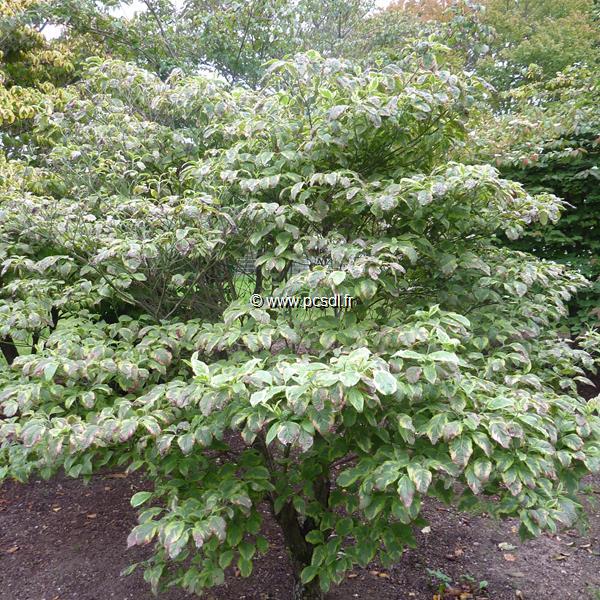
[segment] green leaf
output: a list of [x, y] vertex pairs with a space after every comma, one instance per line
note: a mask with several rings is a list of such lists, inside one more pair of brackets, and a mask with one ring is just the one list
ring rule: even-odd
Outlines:
[[354, 288], [356, 296], [364, 301], [373, 298], [377, 292], [377, 284], [373, 280], [369, 279], [363, 279]]
[[453, 439], [449, 446], [451, 459], [458, 467], [465, 467], [468, 463], [473, 451], [471, 439], [468, 437], [463, 435], [463, 436]]
[[374, 557], [377, 550], [377, 546], [369, 539], [365, 536], [357, 541], [356, 552], [360, 566], [366, 567], [368, 563], [372, 561]]
[[346, 272], [342, 271], [333, 271], [330, 276], [332, 282], [335, 286], [339, 286], [345, 280], [346, 276]]
[[153, 496], [152, 492], [145, 491], [134, 494], [130, 500], [132, 507], [137, 507], [145, 503], [149, 499]]
[[293, 185], [290, 190], [290, 195], [292, 202], [296, 199], [298, 195], [301, 191], [303, 186], [304, 186], [304, 182], [300, 181]]
[[194, 434], [190, 432], [180, 436], [179, 436], [177, 441], [179, 446], [182, 451], [186, 455], [190, 453], [193, 447], [194, 443]]
[[248, 577], [251, 575], [253, 568], [253, 564], [251, 560], [245, 560], [244, 558], [240, 557], [237, 564], [239, 570], [242, 577]]
[[169, 551], [183, 535], [185, 527], [184, 522], [176, 520], [178, 521], [172, 521], [167, 524], [164, 530], [164, 544], [167, 550]]
[[429, 470], [426, 469], [419, 465], [415, 465], [409, 464], [407, 468], [407, 472], [417, 491], [423, 494], [426, 493], [432, 481], [432, 475]]
[[51, 381], [53, 378], [56, 372], [59, 365], [55, 362], [50, 362], [45, 366], [43, 371], [44, 375], [44, 379], [47, 381]]
[[397, 389], [397, 380], [392, 374], [387, 371], [381, 370], [375, 371], [373, 376], [375, 388], [377, 389], [377, 391], [384, 395], [390, 395], [395, 393]]
[[4, 403], [4, 415], [7, 417], [11, 417], [13, 416], [17, 413], [19, 409], [19, 405], [17, 401], [11, 400]]
[[415, 432], [415, 428], [412, 419], [409, 415], [403, 414], [398, 414], [396, 418], [397, 418], [398, 426], [403, 429], [406, 429], [410, 431]]
[[222, 569], [226, 569], [231, 563], [233, 559], [234, 555], [233, 551], [229, 550], [228, 550], [224, 552], [219, 556], [218, 564]]
[[255, 392], [250, 396], [250, 402], [251, 406], [256, 406], [259, 404], [263, 404], [265, 403], [283, 388], [276, 386], [275, 387], [267, 388], [262, 389]]
[[492, 454], [493, 450], [492, 445], [488, 437], [485, 433], [479, 432], [472, 432], [471, 436], [473, 440], [484, 452], [489, 458]]
[[359, 413], [363, 412], [364, 406], [364, 396], [360, 391], [355, 388], [350, 388], [346, 393], [346, 397], [350, 405]]
[[157, 524], [154, 522], [146, 522], [148, 523], [143, 523], [137, 526], [132, 530], [127, 539], [127, 547], [129, 548], [135, 545], [140, 545], [149, 543], [157, 533]]
[[436, 351], [427, 355], [428, 359], [438, 362], [442, 362], [449, 363], [457, 365], [458, 363], [458, 358], [456, 354], [445, 351]]
[[401, 476], [398, 486], [398, 493], [401, 500], [405, 507], [408, 508], [412, 505], [416, 489], [415, 486], [411, 480], [407, 475]]
[[385, 496], [377, 496], [372, 498], [371, 502], [369, 504], [364, 510], [365, 517], [369, 520], [374, 519], [384, 508], [387, 500]]
[[245, 530], [240, 522], [235, 520], [229, 522], [227, 529], [226, 540], [229, 545], [233, 547], [237, 546], [241, 541], [243, 537]]
[[356, 385], [361, 379], [361, 374], [355, 371], [346, 371], [339, 373], [339, 379], [342, 384], [346, 387], [350, 388]]
[[309, 565], [302, 570], [301, 575], [301, 581], [304, 585], [310, 582], [319, 574], [320, 567], [316, 565]]
[[474, 494], [479, 494], [481, 491], [481, 481], [476, 475], [472, 466], [468, 466], [464, 471], [466, 481], [469, 487]]
[[269, 445], [275, 438], [276, 437], [278, 432], [281, 425], [278, 421], [270, 427], [265, 439], [267, 445]]
[[347, 105], [337, 105], [330, 108], [328, 115], [328, 119], [331, 121], [336, 120], [350, 107]]
[[337, 335], [335, 331], [324, 331], [319, 338], [319, 342], [324, 349], [328, 349], [332, 347], [335, 343], [337, 339]]
[[297, 440], [300, 433], [300, 428], [298, 424], [293, 422], [288, 422], [280, 425], [277, 435], [280, 442], [285, 445], [294, 443]]
[[254, 555], [256, 550], [255, 545], [247, 541], [243, 541], [239, 544], [238, 549], [241, 557], [246, 561], [250, 561]]
[[126, 577], [130, 575], [136, 570], [139, 565], [139, 563], [134, 563], [121, 571], [120, 574], [121, 577]]
[[305, 537], [306, 541], [313, 545], [318, 545], [324, 543], [324, 536], [323, 532], [317, 529], [313, 529], [307, 533]]
[[360, 475], [355, 469], [351, 469], [342, 472], [338, 475], [337, 480], [337, 485], [341, 487], [348, 487], [357, 481]]
[[480, 458], [475, 461], [473, 465], [473, 469], [476, 476], [483, 482], [487, 481], [491, 473], [492, 469], [492, 463], [486, 459]]
[[447, 421], [447, 416], [444, 412], [433, 416], [428, 423], [425, 429], [425, 432], [429, 438], [432, 444], [436, 444], [442, 435], [443, 430], [445, 425]]
[[444, 425], [442, 431], [442, 435], [445, 441], [449, 441], [455, 438], [461, 434], [463, 430], [463, 426], [461, 422], [457, 421], [450, 421]]
[[172, 356], [170, 352], [163, 348], [158, 348], [160, 349], [155, 350], [152, 356], [160, 365], [166, 366], [170, 364], [172, 360]]
[[198, 359], [198, 352], [195, 352], [192, 356], [190, 360], [191, 367], [195, 375], [205, 379], [209, 378], [210, 373], [208, 365]]
[[340, 535], [345, 537], [349, 535], [352, 531], [354, 527], [353, 519], [349, 517], [345, 517], [337, 521], [335, 528], [336, 532]]
[[399, 476], [400, 469], [394, 461], [386, 461], [383, 465], [378, 468], [375, 473], [375, 488], [382, 491], [389, 485], [397, 480]]
[[418, 382], [420, 378], [423, 370], [419, 367], [413, 366], [406, 369], [406, 378], [409, 383], [414, 384]]
[[211, 531], [216, 535], [218, 539], [222, 542], [226, 539], [226, 522], [221, 516], [217, 515], [212, 515], [208, 520], [207, 525], [210, 531]]
[[431, 364], [427, 364], [423, 369], [423, 373], [425, 377], [425, 378], [429, 383], [433, 384], [436, 382], [437, 378], [437, 374], [436, 370], [435, 365]]
[[506, 425], [504, 422], [495, 420], [497, 421], [491, 421], [488, 427], [488, 430], [491, 437], [502, 446], [507, 449], [510, 445], [510, 436]]
[[265, 537], [261, 536], [257, 536], [256, 541], [256, 546], [259, 553], [263, 554], [267, 552], [269, 548], [269, 543], [267, 539]]
[[39, 422], [33, 421], [29, 421], [24, 427], [21, 433], [22, 438], [24, 446], [28, 448], [32, 447], [40, 441], [45, 431], [44, 426]]
[[512, 408], [514, 405], [514, 401], [509, 398], [504, 398], [496, 398], [488, 403], [487, 407], [491, 410], [499, 410], [507, 408]]

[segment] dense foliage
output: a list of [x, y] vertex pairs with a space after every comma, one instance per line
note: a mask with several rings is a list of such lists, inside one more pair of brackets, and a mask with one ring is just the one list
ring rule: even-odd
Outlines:
[[592, 287], [580, 293], [571, 304], [571, 326], [578, 330], [583, 324], [597, 324], [599, 316], [600, 296], [600, 194], [597, 187], [600, 176], [600, 110], [597, 100], [600, 89], [598, 71], [588, 67], [579, 67], [568, 70], [546, 83], [529, 84], [511, 93], [513, 108], [512, 113], [488, 116], [478, 130], [473, 145], [481, 161], [495, 161], [504, 175], [521, 182], [532, 192], [548, 191], [564, 198], [569, 204], [569, 209], [556, 225], [534, 228], [520, 240], [513, 242], [513, 247], [575, 267], [593, 282]]
[[480, 72], [492, 81], [497, 88], [505, 90], [522, 84], [532, 79], [545, 80], [551, 79], [559, 72], [571, 65], [584, 62], [597, 64], [600, 57], [600, 25], [596, 0], [537, 0], [533, 2], [526, 0], [485, 0], [481, 3], [485, 6], [484, 20], [493, 29], [492, 50], [479, 66]]
[[[366, 14], [373, 8], [373, 0], [187, 0], [183, 2], [168, 0], [144, 0], [138, 4], [138, 11], [127, 17], [119, 13], [131, 3], [119, 0], [26, 0], [33, 8], [24, 12], [23, 19], [30, 27], [41, 28], [50, 23], [63, 28], [63, 39], [92, 55], [108, 56], [134, 62], [166, 79], [175, 67], [191, 74], [200, 70], [217, 72], [231, 82], [241, 82], [255, 87], [264, 73], [263, 64], [270, 59], [277, 58], [302, 50], [315, 49], [327, 55], [337, 55], [356, 43], [358, 28]], [[9, 0], [21, 4], [24, 0]]]
[[535, 80], [548, 81], [565, 68], [578, 63], [598, 64], [600, 44], [599, 8], [595, 0], [537, 0], [533, 2], [529, 0], [396, 0], [380, 18], [393, 21], [403, 20], [406, 15], [412, 15], [436, 30], [436, 36], [450, 45], [457, 59], [462, 60], [500, 90], [508, 90]]
[[30, 25], [28, 16], [37, 10], [39, 4], [34, 0], [9, 0], [0, 5], [0, 145], [6, 151], [14, 145], [21, 146], [28, 142], [28, 134], [36, 116], [52, 111], [54, 107], [64, 107], [66, 100], [63, 86], [72, 81], [75, 68], [73, 53], [69, 47], [61, 41], [49, 43], [38, 29]]
[[[146, 471], [155, 488], [132, 497], [133, 506], [146, 505], [128, 539], [130, 545], [154, 543], [155, 554], [143, 567], [153, 589], [170, 582], [196, 592], [221, 583], [232, 561], [248, 576], [254, 555], [267, 549], [259, 506], [266, 501], [281, 527], [294, 564], [298, 595], [318, 597], [356, 564], [396, 561], [405, 546], [414, 544], [413, 527], [422, 527], [421, 502], [428, 495], [500, 516], [518, 516], [524, 537], [572, 523], [581, 509], [576, 495], [581, 477], [600, 466], [598, 399], [586, 403], [576, 392], [594, 347], [575, 349], [556, 334], [566, 303], [586, 281], [566, 267], [494, 244], [496, 233], [518, 238], [530, 224], [556, 222], [565, 204], [546, 192], [533, 197], [518, 184], [502, 179], [494, 168], [447, 162], [449, 153], [466, 135], [464, 121], [473, 102], [472, 82], [435, 66], [408, 71], [392, 65], [368, 71], [311, 53], [271, 63], [266, 84], [259, 92], [175, 71], [167, 80], [121, 61], [91, 61], [65, 109], [36, 119], [37, 146], [31, 156], [1, 162], [0, 255], [2, 262], [0, 333], [7, 366], [0, 371], [1, 475], [24, 480], [33, 472], [88, 477], [101, 467], [118, 465]], [[320, 310], [254, 308], [247, 300], [251, 291], [267, 296], [352, 294], [357, 300], [351, 308]], [[256, 270], [242, 271], [251, 256]]]

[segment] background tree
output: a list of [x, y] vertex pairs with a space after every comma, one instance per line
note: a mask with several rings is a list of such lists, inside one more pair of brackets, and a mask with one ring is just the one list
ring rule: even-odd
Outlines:
[[406, 61], [409, 56], [411, 61], [418, 57], [428, 65], [432, 59], [458, 73], [465, 69], [474, 70], [477, 63], [489, 53], [493, 30], [482, 16], [484, 12], [482, 5], [466, 0], [443, 2], [432, 0], [421, 2], [408, 1], [392, 3], [384, 10], [370, 14], [363, 21], [362, 30], [344, 51], [344, 56], [351, 56], [357, 60], [376, 60], [381, 64]]
[[[469, 0], [424, 0], [419, 2], [401, 1], [391, 4], [381, 17], [386, 18], [409, 15], [435, 29], [438, 41], [445, 43], [453, 49], [456, 59], [462, 58], [462, 64], [476, 71], [501, 91], [535, 80], [548, 80], [565, 68], [576, 63], [597, 64], [600, 44], [600, 29], [598, 25], [598, 8], [594, 0], [570, 0], [563, 2], [544, 0], [533, 2], [518, 0], [483, 0], [476, 2]], [[400, 35], [396, 43], [402, 43]]]
[[432, 21], [445, 22], [451, 19], [450, 10], [456, 3], [452, 0], [397, 0], [389, 4], [388, 11], [392, 12], [401, 11], [414, 15], [423, 21]]
[[598, 69], [583, 66], [567, 70], [548, 82], [525, 85], [511, 93], [511, 103], [515, 106], [509, 114], [487, 115], [476, 132], [471, 149], [477, 148], [478, 159], [485, 161], [495, 160], [505, 176], [520, 181], [532, 192], [549, 191], [567, 200], [570, 206], [566, 215], [553, 227], [535, 228], [520, 240], [512, 242], [513, 247], [575, 267], [593, 282], [593, 287], [579, 294], [571, 304], [571, 319], [569, 325], [578, 331], [583, 325], [597, 324], [600, 313], [600, 263], [599, 204], [598, 181], [600, 177], [600, 114], [596, 100], [600, 89]]
[[35, 117], [53, 110], [54, 106], [63, 107], [66, 99], [63, 87], [68, 83], [74, 80], [75, 60], [74, 54], [68, 44], [61, 42], [49, 42], [42, 33], [43, 23], [31, 24], [31, 16], [40, 10], [40, 3], [35, 0], [9, 0], [0, 6], [0, 123], [0, 146], [4, 152], [9, 152], [12, 146], [21, 146], [28, 142], [28, 133]]
[[66, 38], [85, 39], [97, 48], [97, 54], [131, 61], [158, 74], [164, 79], [177, 67], [187, 73], [211, 70], [226, 78], [230, 82], [242, 82], [256, 87], [264, 73], [263, 64], [269, 60], [311, 48], [319, 50], [326, 55], [339, 54], [373, 5], [372, 0], [330, 0], [318, 2], [314, 0], [274, 0], [256, 1], [188, 0], [180, 4], [169, 0], [143, 0], [143, 10], [127, 18], [119, 15], [119, 10], [127, 6], [127, 2], [84, 0], [50, 0], [37, 18], [64, 26]]
[[565, 68], [576, 63], [597, 64], [600, 45], [600, 29], [593, 0], [570, 0], [558, 2], [543, 0], [532, 2], [520, 0], [485, 0], [485, 20], [496, 32], [494, 50], [485, 62], [480, 65], [480, 72], [500, 89], [507, 89], [531, 79], [549, 80]]

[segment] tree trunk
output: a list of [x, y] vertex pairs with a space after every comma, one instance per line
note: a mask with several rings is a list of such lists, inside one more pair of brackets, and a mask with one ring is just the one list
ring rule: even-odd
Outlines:
[[[314, 528], [314, 524], [311, 519], [301, 524], [298, 514], [291, 501], [286, 502], [278, 514], [275, 510], [274, 496], [270, 495], [270, 502], [273, 516], [283, 532], [284, 540], [291, 559], [294, 579], [293, 600], [323, 600], [324, 595], [320, 588], [318, 576], [304, 585], [301, 580], [302, 570], [312, 563], [313, 545], [306, 541], [305, 536], [310, 529]], [[262, 436], [258, 436], [254, 444], [256, 449], [263, 455], [268, 469], [273, 474], [276, 469], [273, 459]], [[328, 499], [330, 486], [328, 478], [321, 476], [316, 479], [316, 495], [318, 500], [326, 505]]]
[[293, 593], [293, 600], [323, 600], [324, 596], [320, 588], [316, 579], [306, 584], [302, 584], [300, 580], [295, 578], [295, 583]]
[[298, 515], [291, 502], [287, 502], [276, 517], [278, 523], [282, 529], [286, 545], [289, 551], [294, 575], [294, 581], [293, 600], [323, 600], [323, 594], [319, 586], [318, 577], [306, 584], [301, 583], [301, 573], [303, 569], [311, 563], [313, 548], [305, 539], [305, 534], [298, 520]]
[[[19, 355], [19, 354], [14, 343], [14, 341], [9, 332], [4, 337], [0, 337], [0, 350], [9, 367], [13, 362]], [[3, 285], [3, 280], [0, 274], [0, 287], [4, 286]]]

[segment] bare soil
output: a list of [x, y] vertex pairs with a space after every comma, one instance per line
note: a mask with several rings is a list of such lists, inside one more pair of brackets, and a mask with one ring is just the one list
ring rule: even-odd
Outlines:
[[[145, 600], [153, 597], [139, 572], [125, 578], [118, 575], [128, 565], [143, 558], [150, 549], [126, 549], [126, 535], [136, 523], [135, 511], [128, 505], [131, 494], [148, 487], [140, 476], [106, 473], [95, 476], [87, 487], [81, 481], [58, 477], [48, 482], [35, 480], [25, 485], [9, 482], [0, 489], [0, 600]], [[513, 521], [498, 523], [484, 517], [455, 512], [430, 501], [423, 510], [431, 528], [418, 532], [419, 549], [405, 551], [402, 560], [388, 570], [374, 564], [365, 569], [356, 569], [344, 584], [328, 593], [328, 600], [347, 600], [355, 598], [390, 600], [432, 600], [438, 585], [426, 569], [442, 571], [454, 581], [445, 598], [482, 598], [497, 600], [521, 598], [541, 600], [597, 599], [600, 591], [600, 508], [597, 503], [589, 506], [590, 528], [585, 534], [570, 529], [556, 536], [544, 535], [539, 539], [520, 544]], [[276, 524], [267, 517], [265, 531], [271, 542], [269, 554], [256, 560], [253, 574], [248, 578], [239, 577], [232, 571], [223, 586], [206, 594], [206, 598], [217, 600], [288, 600], [291, 596], [290, 566]], [[194, 597], [177, 588], [160, 595], [160, 600], [189, 600]], [[600, 500], [600, 477], [590, 481], [591, 497]], [[487, 581], [485, 591], [478, 591], [480, 581]]]

